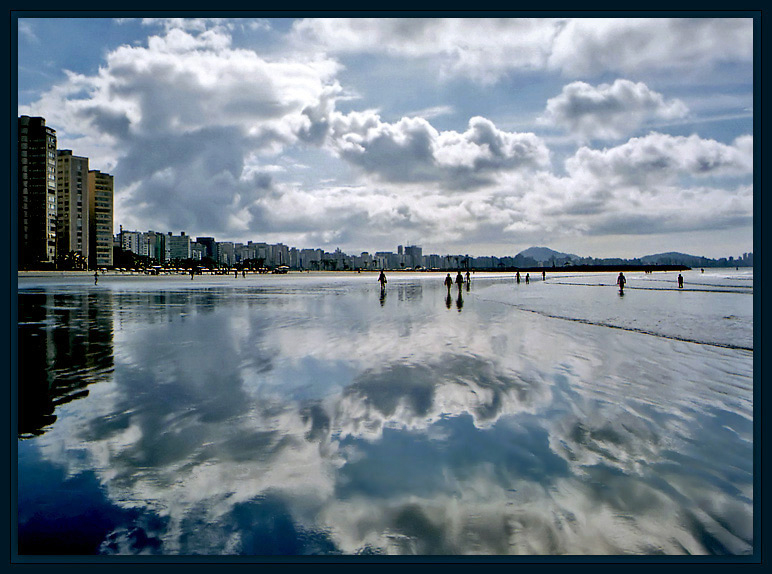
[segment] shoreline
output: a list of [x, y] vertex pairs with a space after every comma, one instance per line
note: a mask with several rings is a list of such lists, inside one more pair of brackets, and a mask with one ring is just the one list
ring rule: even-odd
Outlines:
[[[592, 266], [578, 265], [559, 267], [537, 267], [494, 269], [468, 269], [470, 273], [539, 273], [545, 272], [549, 274], [572, 272], [604, 273], [621, 271], [626, 272], [642, 272], [646, 271], [659, 272], [687, 271], [694, 269], [686, 266], [678, 265], [646, 266], [642, 265], [602, 265]], [[18, 278], [93, 278], [95, 271], [61, 270], [20, 270], [16, 272]], [[355, 275], [364, 273], [371, 274], [381, 273], [379, 269], [361, 270], [291, 270], [285, 273], [276, 274], [272, 273], [247, 272], [246, 276], [289, 275], [323, 275], [342, 274]], [[170, 272], [162, 272], [158, 275], [142, 271], [128, 271], [108, 270], [99, 272], [99, 277], [169, 277], [180, 276], [189, 277], [190, 273], [186, 271]], [[456, 273], [459, 269], [403, 269], [383, 270], [388, 274], [435, 274]], [[226, 277], [234, 275], [233, 271], [219, 274], [211, 272], [196, 275], [196, 277]], [[711, 267], [710, 269], [724, 269], [721, 267]], [[467, 269], [461, 269], [461, 273], [466, 273]], [[724, 268], [733, 269], [735, 265]]]

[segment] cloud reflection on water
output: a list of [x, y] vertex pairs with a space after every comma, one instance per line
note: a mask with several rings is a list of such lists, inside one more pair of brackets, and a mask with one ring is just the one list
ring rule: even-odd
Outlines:
[[[149, 553], [254, 554], [289, 553], [560, 554], [749, 552], [752, 471], [750, 443], [752, 357], [740, 351], [709, 348], [548, 319], [476, 298], [475, 289], [467, 293], [463, 313], [447, 313], [442, 285], [397, 285], [381, 306], [376, 287], [357, 285], [318, 291], [205, 290], [112, 293], [114, 372], [111, 380], [92, 387], [89, 399], [72, 403], [37, 444], [45, 457], [74, 475], [93, 470], [116, 506], [147, 510], [162, 520], [116, 528], [104, 552], [128, 552], [139, 528], [148, 540], [162, 540], [143, 549]], [[709, 453], [711, 443], [728, 450]]]

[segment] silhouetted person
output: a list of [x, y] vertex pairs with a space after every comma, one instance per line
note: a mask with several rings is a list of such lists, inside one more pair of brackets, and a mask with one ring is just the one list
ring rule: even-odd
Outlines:
[[460, 292], [462, 288], [464, 281], [462, 274], [461, 274], [460, 270], [459, 270], [455, 279], [455, 282]]
[[520, 282], [520, 274], [518, 270], [516, 273], [516, 283], [519, 284]]
[[465, 278], [467, 283], [470, 283], [471, 281], [470, 275], [469, 271], [466, 272], [466, 276]]
[[529, 284], [530, 280], [529, 279], [529, 273], [526, 273], [525, 282], [527, 284]]
[[245, 278], [245, 268], [242, 268], [242, 277]]
[[95, 286], [98, 282], [98, 271], [95, 271], [94, 276], [95, 282]]
[[191, 280], [193, 280], [194, 276], [194, 268], [191, 267], [190, 272]]
[[449, 273], [448, 273], [444, 281], [445, 286], [446, 285], [448, 292], [448, 297], [450, 297], [450, 292], [453, 282], [453, 281]]
[[701, 273], [704, 273], [704, 268], [701, 268]]
[[679, 272], [678, 279], [678, 286], [679, 288], [683, 288], [683, 278], [681, 274]]
[[616, 282], [619, 287], [621, 293], [623, 292], [625, 284], [626, 284], [626, 279], [623, 274], [624, 273], [620, 272]]
[[385, 284], [387, 283], [387, 279], [382, 269], [381, 271], [378, 280], [380, 284], [381, 288], [381, 292], [385, 290]]
[[[445, 300], [446, 306], [449, 310], [450, 309], [452, 304], [452, 300], [450, 292], [450, 287], [448, 287], [448, 293]], [[451, 281], [451, 286], [452, 284], [452, 279]]]
[[542, 273], [542, 277], [543, 281], [546, 279], [546, 273], [543, 269]]
[[238, 269], [234, 270], [234, 278], [238, 278], [238, 270], [236, 270]]

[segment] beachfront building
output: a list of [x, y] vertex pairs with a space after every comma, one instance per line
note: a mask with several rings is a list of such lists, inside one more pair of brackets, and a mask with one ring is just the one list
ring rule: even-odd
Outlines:
[[353, 268], [358, 269], [368, 269], [372, 268], [373, 264], [373, 257], [367, 252], [363, 252], [358, 256], [352, 256], [352, 264]]
[[217, 242], [218, 264], [230, 267], [234, 265], [236, 261], [235, 258], [234, 242]]
[[71, 253], [81, 256], [84, 262], [88, 262], [90, 242], [89, 233], [89, 187], [88, 182], [89, 162], [88, 158], [73, 155], [72, 150], [57, 150], [56, 186], [57, 192], [57, 228], [56, 232], [57, 248], [57, 257], [64, 257]]
[[213, 237], [196, 237], [196, 243], [203, 245], [205, 249], [204, 257], [208, 257], [217, 262], [217, 243]]
[[114, 177], [109, 174], [103, 173], [98, 170], [89, 170], [88, 175], [89, 203], [88, 213], [89, 229], [89, 267], [93, 269], [109, 267], [113, 267], [113, 231]]
[[235, 243], [234, 248], [235, 253], [236, 261], [240, 263], [256, 259], [256, 253], [257, 251], [256, 244], [249, 240], [247, 244], [239, 243]]
[[18, 206], [18, 260], [19, 268], [37, 267], [54, 263], [56, 255], [57, 214], [56, 157], [56, 131], [45, 124], [45, 119], [41, 117], [20, 116], [18, 120], [18, 138], [17, 147], [18, 181], [17, 196]]
[[196, 242], [191, 244], [191, 259], [198, 261], [201, 261], [206, 255], [206, 247], [200, 243]]
[[137, 231], [132, 231], [124, 230], [120, 225], [119, 238], [119, 242], [120, 248], [124, 251], [128, 251], [137, 254], [141, 253], [139, 246], [141, 233]]
[[412, 245], [405, 247], [405, 266], [408, 268], [415, 268], [424, 265], [422, 253], [422, 248], [419, 246]]
[[301, 269], [319, 269], [321, 265], [321, 261], [324, 253], [322, 249], [301, 249], [299, 253], [299, 260], [298, 267]]
[[191, 258], [191, 238], [182, 231], [179, 236], [172, 235], [172, 232], [168, 232], [165, 243], [166, 255], [166, 260], [169, 261], [177, 260], [179, 261], [186, 260]]
[[166, 235], [160, 232], [156, 232], [151, 230], [140, 234], [139, 251], [140, 249], [139, 255], [146, 256], [159, 262], [159, 263], [165, 261], [166, 253], [166, 247], [165, 245]]
[[271, 245], [272, 249], [272, 255], [271, 264], [274, 266], [289, 266], [289, 247], [281, 243]]

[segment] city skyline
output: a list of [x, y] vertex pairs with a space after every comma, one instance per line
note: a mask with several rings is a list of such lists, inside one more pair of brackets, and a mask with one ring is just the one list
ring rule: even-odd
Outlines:
[[187, 230], [228, 241], [245, 242], [259, 235], [265, 242], [373, 253], [401, 244], [423, 245], [425, 251], [503, 257], [537, 244], [586, 257], [633, 257], [672, 250], [716, 259], [753, 250], [753, 18], [633, 19], [195, 19], [19, 18], [19, 115], [42, 116], [57, 131], [58, 147], [72, 149], [115, 176], [115, 227]]

